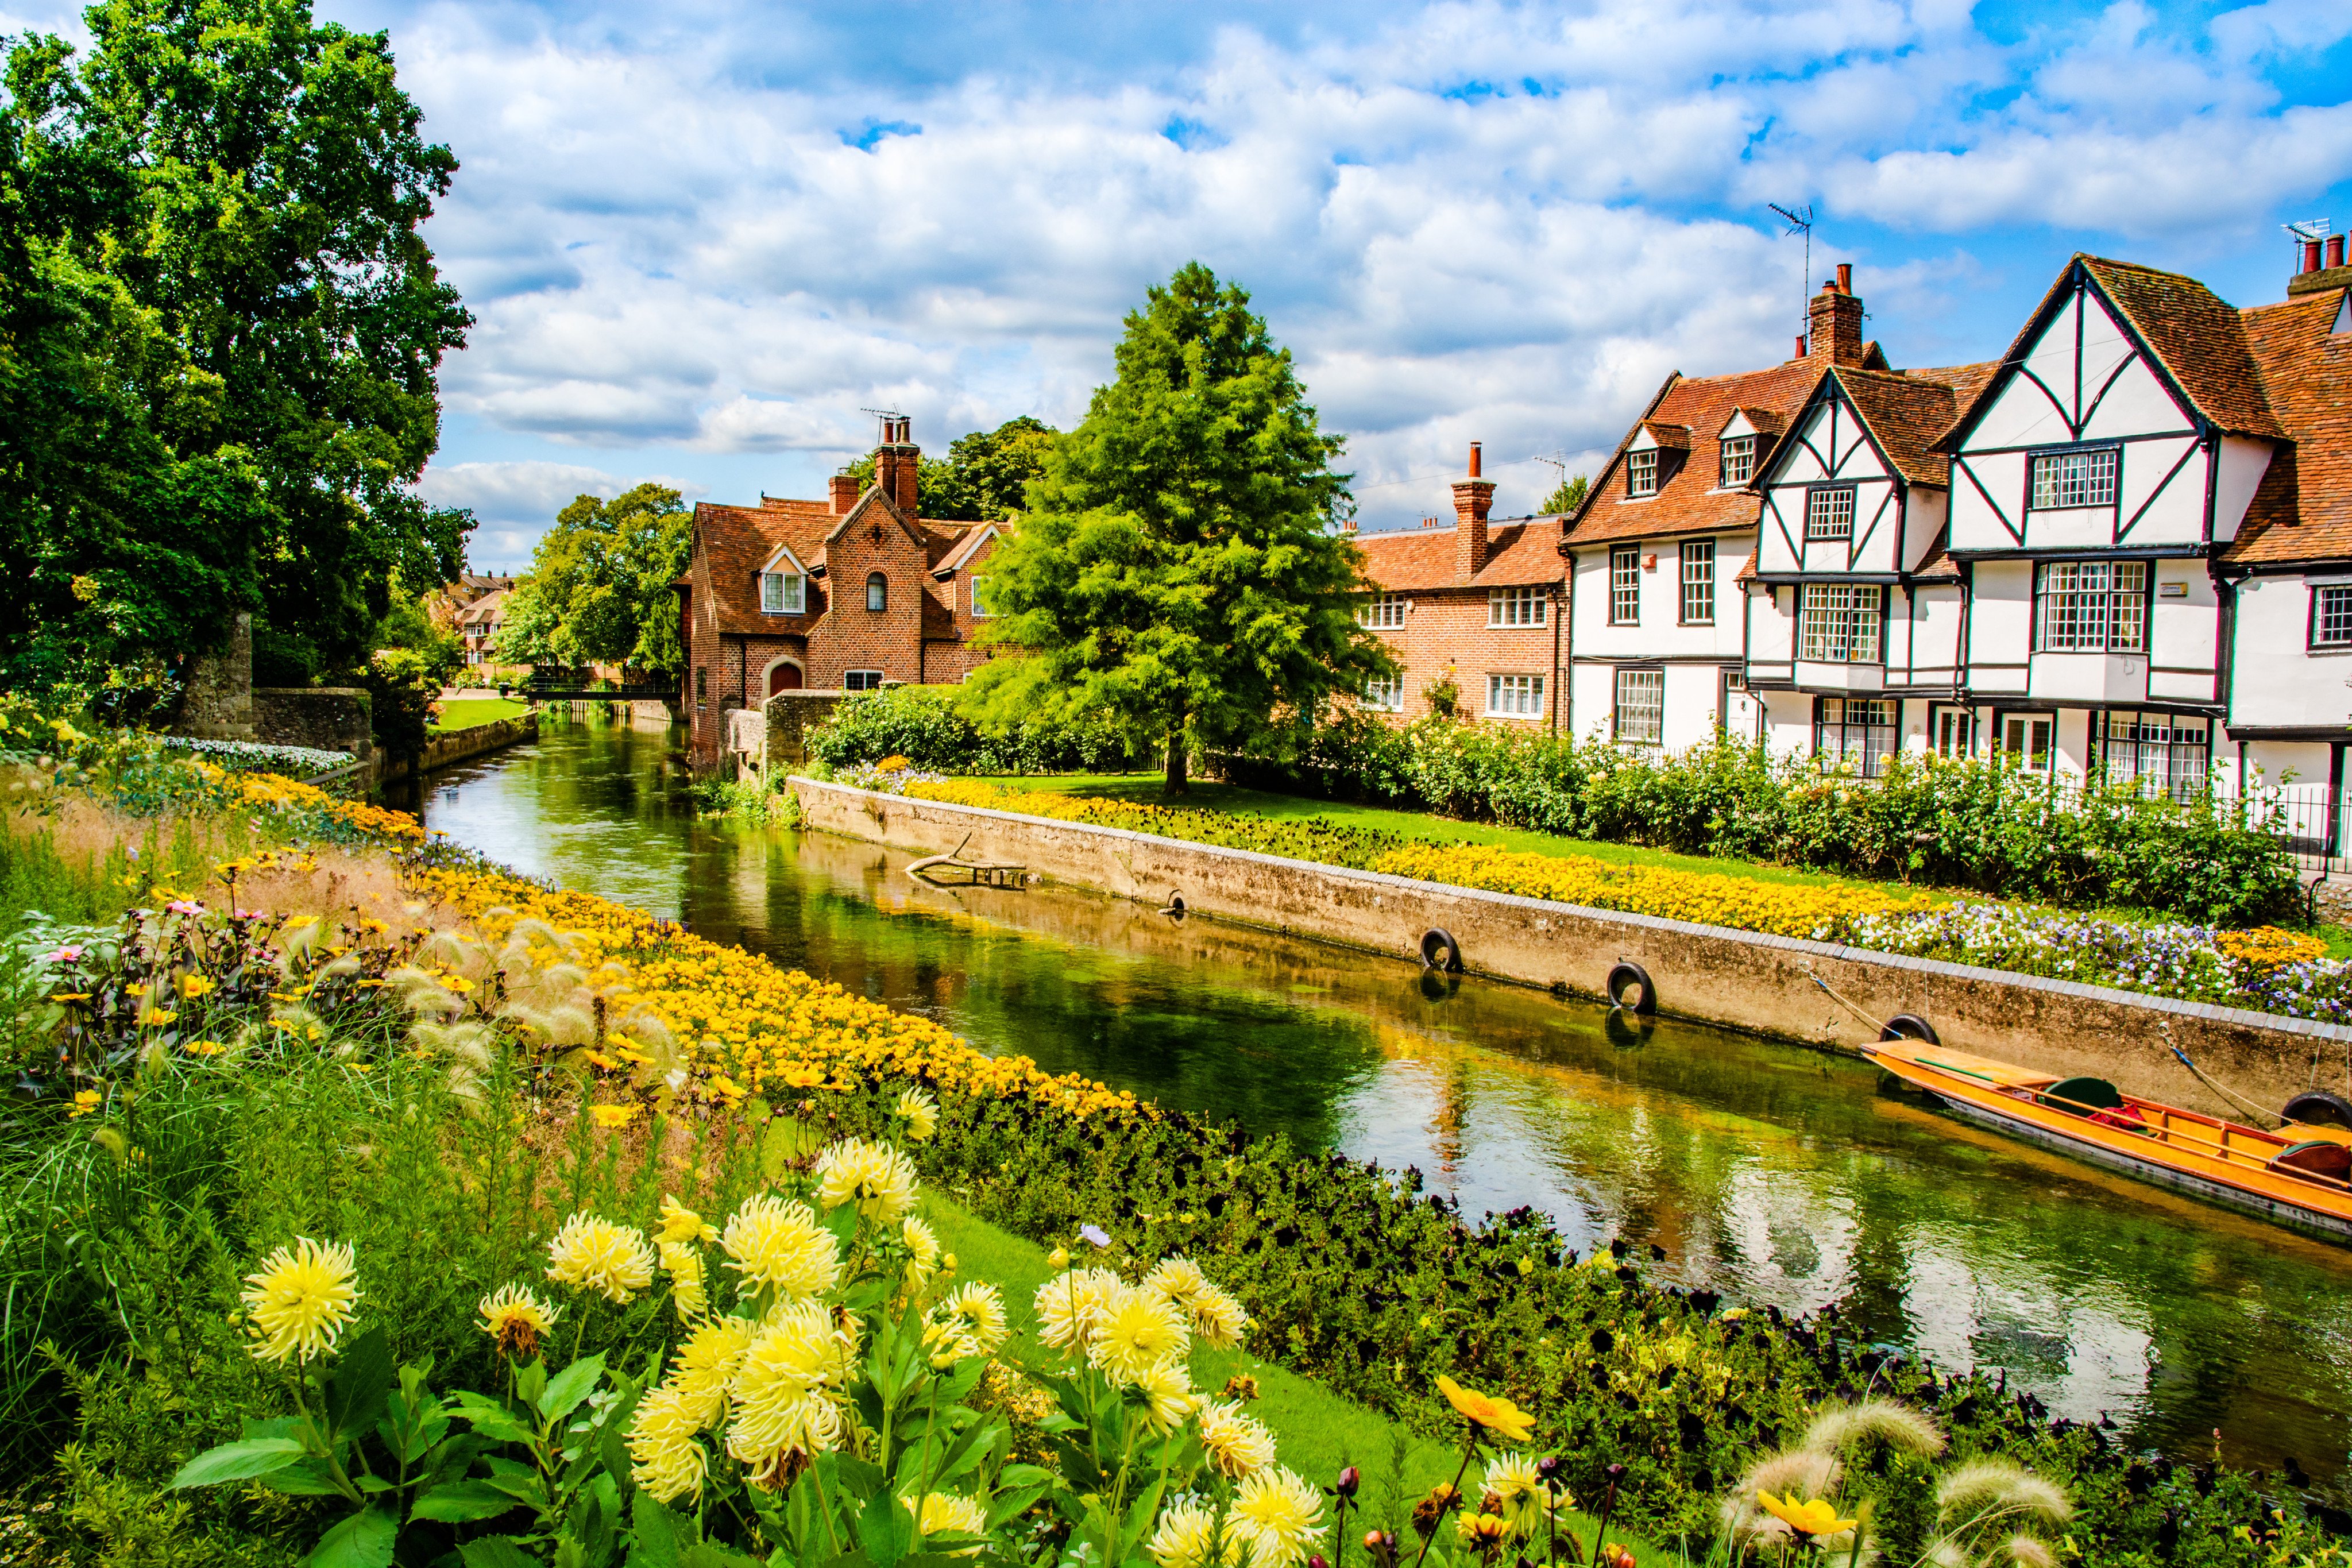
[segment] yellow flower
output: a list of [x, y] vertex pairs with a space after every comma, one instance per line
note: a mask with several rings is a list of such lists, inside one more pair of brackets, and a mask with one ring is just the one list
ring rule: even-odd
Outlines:
[[88, 1115], [97, 1110], [102, 1103], [103, 1097], [100, 1090], [85, 1089], [77, 1092], [68, 1110], [68, 1118], [76, 1118]]
[[646, 1394], [639, 1402], [625, 1439], [633, 1461], [632, 1477], [656, 1500], [667, 1504], [685, 1496], [698, 1499], [707, 1470], [708, 1456], [695, 1436], [699, 1428], [678, 1388], [664, 1384]]
[[1229, 1401], [1205, 1401], [1200, 1407], [1198, 1427], [1212, 1466], [1229, 1479], [1244, 1479], [1273, 1461], [1276, 1448], [1271, 1432], [1261, 1423], [1243, 1412], [1238, 1404]]
[[190, 973], [181, 978], [180, 988], [183, 995], [191, 999], [204, 997], [215, 990], [215, 984], [210, 977], [197, 973]]
[[1189, 1302], [1192, 1298], [1209, 1286], [1206, 1277], [1195, 1263], [1182, 1257], [1171, 1257], [1161, 1260], [1147, 1277], [1144, 1283], [1181, 1303]]
[[1239, 1346], [1252, 1323], [1245, 1311], [1233, 1297], [1217, 1285], [1204, 1281], [1188, 1302], [1193, 1333], [1207, 1346], [1213, 1349], [1231, 1349]]
[[780, 1307], [748, 1345], [734, 1383], [727, 1440], [729, 1454], [748, 1464], [766, 1466], [791, 1450], [811, 1455], [835, 1447], [841, 1432], [840, 1412], [826, 1395], [845, 1377], [848, 1348], [834, 1330], [829, 1311], [820, 1304], [803, 1301]]
[[583, 1212], [570, 1216], [550, 1243], [549, 1279], [577, 1289], [593, 1290], [616, 1302], [625, 1302], [650, 1283], [656, 1262], [656, 1252], [641, 1233]]
[[[901, 1499], [917, 1516], [919, 1531], [925, 1537], [942, 1533], [981, 1535], [986, 1533], [986, 1508], [977, 1500], [955, 1494], [930, 1492], [923, 1498], [919, 1510], [915, 1510], [912, 1499]], [[955, 1553], [961, 1556], [978, 1552], [978, 1546]]]
[[1527, 1442], [1531, 1435], [1532, 1416], [1518, 1410], [1508, 1398], [1484, 1394], [1463, 1387], [1449, 1376], [1440, 1375], [1436, 1385], [1455, 1411], [1476, 1427], [1512, 1442]]
[[216, 1056], [225, 1053], [226, 1047], [221, 1043], [208, 1040], [184, 1042], [182, 1049], [190, 1054], [204, 1057]]
[[626, 1126], [634, 1120], [639, 1108], [635, 1105], [595, 1104], [590, 1107], [591, 1114], [599, 1128], [616, 1129]]
[[536, 1354], [541, 1337], [550, 1332], [561, 1311], [539, 1299], [528, 1287], [510, 1283], [481, 1298], [477, 1307], [482, 1316], [478, 1328], [495, 1341], [501, 1354], [511, 1360], [529, 1360]]
[[1214, 1568], [1218, 1562], [1215, 1516], [1206, 1508], [1195, 1503], [1175, 1503], [1162, 1512], [1156, 1531], [1144, 1548], [1158, 1568]]
[[900, 1222], [901, 1237], [909, 1251], [908, 1283], [912, 1289], [919, 1290], [934, 1271], [940, 1260], [940, 1249], [935, 1235], [928, 1225], [920, 1219], [909, 1215]]
[[907, 1123], [907, 1137], [918, 1142], [927, 1142], [936, 1134], [939, 1118], [938, 1101], [920, 1088], [909, 1088], [902, 1092], [896, 1103], [895, 1115]]
[[1500, 1457], [1488, 1465], [1484, 1476], [1483, 1490], [1496, 1498], [1499, 1511], [1516, 1535], [1529, 1536], [1540, 1523], [1551, 1494], [1544, 1486], [1534, 1460], [1522, 1453]]
[[359, 1298], [355, 1286], [356, 1267], [352, 1247], [343, 1244], [322, 1244], [299, 1237], [290, 1247], [280, 1247], [266, 1259], [260, 1271], [249, 1276], [241, 1297], [256, 1337], [250, 1351], [258, 1359], [281, 1363], [289, 1357], [304, 1361], [332, 1350]]
[[669, 1382], [677, 1391], [697, 1427], [714, 1426], [725, 1412], [728, 1394], [759, 1326], [740, 1317], [709, 1319], [693, 1331], [674, 1356]]
[[1167, 1433], [1181, 1423], [1200, 1402], [1191, 1384], [1189, 1372], [1181, 1363], [1171, 1362], [1150, 1367], [1132, 1382], [1141, 1394], [1149, 1424], [1155, 1432]]
[[1008, 1314], [1001, 1293], [995, 1285], [975, 1281], [954, 1291], [935, 1310], [938, 1314], [958, 1321], [980, 1354], [992, 1353], [1005, 1342], [1009, 1330]]
[[729, 1258], [728, 1267], [743, 1275], [746, 1285], [770, 1289], [788, 1298], [812, 1296], [831, 1289], [839, 1275], [838, 1243], [805, 1205], [759, 1193], [748, 1200], [729, 1221], [719, 1243]]
[[176, 1015], [173, 1011], [150, 1007], [142, 1013], [140, 1021], [143, 1026], [158, 1027], [167, 1026], [175, 1021]]
[[1464, 1544], [1481, 1548], [1491, 1547], [1500, 1542], [1509, 1528], [1502, 1517], [1492, 1514], [1470, 1512], [1466, 1510], [1456, 1516], [1455, 1531], [1457, 1540]]
[[703, 1221], [696, 1212], [684, 1207], [671, 1195], [666, 1193], [661, 1201], [660, 1210], [661, 1228], [658, 1238], [663, 1242], [680, 1244], [698, 1242], [708, 1243], [718, 1239], [718, 1231]]
[[821, 1152], [814, 1169], [819, 1202], [828, 1210], [852, 1203], [861, 1216], [882, 1225], [893, 1224], [914, 1207], [918, 1181], [910, 1160], [889, 1146], [859, 1140], [844, 1140], [829, 1145]]
[[825, 1075], [823, 1069], [803, 1063], [793, 1063], [788, 1065], [779, 1076], [781, 1081], [788, 1087], [799, 1089], [815, 1088], [824, 1082]]
[[1118, 1291], [1127, 1289], [1115, 1274], [1097, 1269], [1066, 1271], [1039, 1288], [1034, 1300], [1042, 1340], [1055, 1349], [1070, 1350], [1081, 1347]]
[[1285, 1468], [1258, 1468], [1243, 1479], [1231, 1503], [1230, 1527], [1236, 1539], [1250, 1545], [1249, 1562], [1256, 1568], [1286, 1568], [1305, 1556], [1321, 1521], [1322, 1506], [1320, 1491]]
[[1048, 1253], [1047, 1260], [1049, 1267], [1057, 1271], [1066, 1269], [1069, 1263], [1069, 1255], [1066, 1247], [1057, 1246]]
[[1839, 1518], [1836, 1506], [1826, 1499], [1813, 1499], [1799, 1503], [1794, 1500], [1794, 1491], [1782, 1498], [1777, 1498], [1768, 1491], [1759, 1490], [1757, 1496], [1760, 1506], [1797, 1531], [1811, 1536], [1839, 1533], [1854, 1528], [1857, 1521]]
[[697, 1321], [707, 1314], [709, 1307], [702, 1255], [688, 1245], [663, 1240], [657, 1243], [661, 1268], [670, 1277], [673, 1303], [682, 1321]]
[[1087, 1353], [1091, 1363], [1122, 1384], [1139, 1382], [1147, 1370], [1185, 1357], [1190, 1348], [1190, 1330], [1179, 1308], [1158, 1290], [1122, 1286], [1108, 1300], [1094, 1326]]

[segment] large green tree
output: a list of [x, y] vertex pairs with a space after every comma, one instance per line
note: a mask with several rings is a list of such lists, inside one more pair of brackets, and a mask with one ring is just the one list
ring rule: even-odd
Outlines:
[[1277, 347], [1241, 289], [1221, 285], [1207, 267], [1188, 263], [1127, 320], [1112, 384], [1097, 389], [1084, 423], [1051, 446], [1017, 530], [990, 561], [991, 640], [1012, 654], [975, 672], [975, 702], [1005, 716], [1041, 706], [1113, 716], [1136, 739], [1166, 748], [1166, 791], [1185, 794], [1191, 749], [1241, 746], [1283, 718], [1311, 721], [1328, 699], [1394, 669], [1378, 639], [1356, 623], [1361, 554], [1337, 529], [1352, 508], [1344, 476], [1331, 470], [1345, 439], [1322, 433], [1286, 351]]
[[[388, 39], [314, 22], [304, 0], [109, 0], [87, 11], [88, 53], [49, 36], [19, 39], [7, 53], [7, 204], [20, 243], [0, 252], [0, 290], [20, 302], [57, 285], [82, 321], [83, 384], [108, 387], [136, 432], [118, 485], [86, 477], [68, 491], [111, 493], [73, 515], [11, 517], [30, 545], [31, 572], [8, 585], [4, 637], [14, 657], [65, 616], [104, 617], [123, 647], [174, 655], [217, 641], [236, 608], [259, 612], [262, 645], [285, 644], [298, 662], [349, 667], [361, 658], [397, 582], [443, 582], [458, 571], [469, 515], [427, 507], [413, 488], [438, 437], [437, 366], [470, 322], [419, 233], [457, 165], [448, 150], [419, 136], [420, 111], [397, 84]], [[68, 447], [30, 454], [54, 469], [93, 460]]]
[[[1026, 485], [1043, 473], [1045, 455], [1058, 433], [1033, 416], [1019, 416], [989, 431], [973, 431], [950, 442], [947, 459], [921, 458], [919, 465], [919, 509], [923, 516], [944, 521], [1002, 521], [1023, 507]], [[871, 453], [849, 464], [843, 471], [859, 480], [861, 487], [873, 483], [875, 460]]]
[[502, 661], [625, 664], [657, 676], [675, 677], [684, 668], [675, 585], [691, 556], [692, 516], [677, 490], [647, 481], [609, 500], [583, 493], [563, 509], [535, 551], [533, 567], [506, 605], [498, 653]]

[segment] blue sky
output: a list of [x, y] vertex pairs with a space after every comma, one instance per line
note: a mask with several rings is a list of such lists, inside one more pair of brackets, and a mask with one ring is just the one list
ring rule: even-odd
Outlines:
[[[872, 440], [871, 406], [905, 410], [927, 449], [1020, 413], [1073, 424], [1143, 289], [1193, 258], [1252, 289], [1331, 428], [1347, 433], [1365, 527], [1396, 527], [1441, 510], [1468, 441], [1485, 441], [1501, 513], [1532, 510], [1557, 475], [1538, 456], [1591, 468], [1669, 370], [1706, 374], [1779, 360], [1801, 324], [1803, 256], [1764, 204], [1814, 207], [1813, 280], [1852, 260], [1875, 335], [1900, 366], [1994, 357], [2071, 251], [2087, 249], [2189, 271], [2240, 305], [2281, 298], [2291, 257], [2282, 221], [2352, 216], [2352, 4], [2281, 0], [2242, 7], [1604, 0], [1580, 5], [919, 5], [576, 6], [323, 0], [320, 14], [392, 34], [404, 80], [464, 165], [428, 236], [479, 320], [468, 348], [445, 365], [445, 441], [425, 488], [480, 515], [475, 564], [515, 568], [563, 500], [656, 477], [709, 500], [822, 494], [824, 476]], [[0, 0], [0, 29], [79, 31], [73, 8]]]

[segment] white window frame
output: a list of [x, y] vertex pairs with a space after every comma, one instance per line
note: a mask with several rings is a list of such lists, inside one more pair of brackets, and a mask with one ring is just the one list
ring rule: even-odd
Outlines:
[[761, 574], [761, 611], [766, 615], [797, 615], [805, 613], [805, 577], [799, 574], [763, 571]]
[[1893, 698], [1823, 698], [1817, 699], [1815, 723], [1815, 752], [1824, 772], [1853, 761], [1856, 772], [1863, 777], [1879, 777], [1899, 744], [1900, 709]]
[[2034, 454], [2029, 461], [2029, 510], [2061, 510], [2116, 506], [2119, 487], [2120, 447], [2109, 446]]
[[1487, 677], [1486, 717], [1539, 721], [1544, 715], [1545, 677], [1541, 675], [1490, 673]]
[[1547, 603], [1542, 589], [1531, 586], [1493, 588], [1489, 594], [1489, 627], [1540, 627], [1546, 625]]
[[1402, 711], [1403, 704], [1403, 684], [1401, 677], [1383, 679], [1367, 679], [1360, 699], [1361, 706], [1375, 710], [1393, 712]]
[[974, 574], [968, 579], [968, 594], [971, 616], [975, 620], [994, 618], [994, 613], [987, 605], [985, 585], [990, 579], [985, 575]]
[[1808, 490], [1804, 537], [1807, 542], [1850, 540], [1853, 535], [1856, 501], [1856, 489], [1853, 484], [1829, 484], [1811, 487]]
[[2179, 800], [2201, 793], [2209, 786], [2215, 724], [2207, 717], [2158, 710], [2108, 710], [2098, 726], [2102, 765], [2112, 782], [2153, 784], [2155, 791]]
[[2054, 763], [2055, 742], [2055, 716], [2048, 712], [2005, 712], [1999, 716], [1995, 736], [2000, 756], [2017, 758], [2021, 772], [2037, 774], [2050, 773]]
[[1931, 708], [1929, 750], [1939, 758], [1964, 760], [1974, 755], [1978, 726], [1976, 711], [1972, 709], [1950, 705], [1940, 705]]
[[1719, 487], [1727, 489], [1747, 484], [1753, 479], [1758, 441], [1756, 436], [1724, 437], [1720, 444]]
[[1406, 602], [1402, 596], [1384, 593], [1376, 595], [1359, 607], [1356, 617], [1360, 625], [1373, 629], [1393, 629], [1404, 626]]
[[2147, 647], [2149, 563], [2144, 561], [2070, 561], [2039, 563], [2035, 574], [2035, 647], [2042, 652], [2145, 653]]
[[1806, 583], [1801, 588], [1798, 658], [1811, 663], [1875, 664], [1882, 662], [1885, 589], [1879, 584], [1839, 583]]
[[1716, 542], [1711, 539], [1683, 541], [1678, 551], [1679, 589], [1679, 624], [1686, 626], [1713, 626], [1716, 622]]
[[1639, 545], [1612, 547], [1610, 557], [1610, 605], [1609, 624], [1614, 626], [1638, 626], [1640, 622], [1642, 553]]
[[1664, 668], [1657, 667], [1620, 667], [1612, 674], [1612, 738], [1617, 743], [1633, 745], [1663, 745], [1664, 723]]
[[1628, 496], [1634, 499], [1654, 496], [1659, 491], [1661, 471], [1660, 448], [1652, 447], [1628, 451], [1626, 473]]
[[844, 674], [844, 689], [851, 691], [880, 689], [886, 674], [882, 669], [865, 668], [846, 670]]

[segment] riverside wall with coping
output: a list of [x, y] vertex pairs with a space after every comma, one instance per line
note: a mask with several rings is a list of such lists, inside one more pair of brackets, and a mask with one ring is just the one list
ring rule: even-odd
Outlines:
[[2195, 1080], [2170, 1054], [2176, 1045], [2211, 1076], [2267, 1108], [2314, 1084], [2345, 1091], [2352, 1028], [1832, 944], [1496, 893], [1099, 826], [859, 790], [793, 775], [804, 826], [919, 852], [950, 852], [967, 838], [965, 858], [1016, 863], [1045, 878], [1164, 907], [1177, 894], [1189, 912], [1381, 953], [1418, 968], [1421, 936], [1434, 926], [1453, 933], [1468, 973], [1589, 997], [1601, 995], [1608, 971], [1622, 959], [1640, 964], [1654, 978], [1661, 1013], [1848, 1052], [1877, 1034], [1821, 990], [1815, 975], [1874, 1019], [1906, 1012], [1929, 1019], [1947, 1046], [2058, 1074], [2102, 1076], [2126, 1091], [2220, 1114], [2242, 1115]]
[[[436, 734], [428, 740], [422, 760], [422, 772], [429, 772], [477, 755], [538, 736], [540, 715], [535, 710], [527, 714]], [[377, 776], [378, 781], [406, 776], [409, 768], [406, 758], [390, 758]]]

